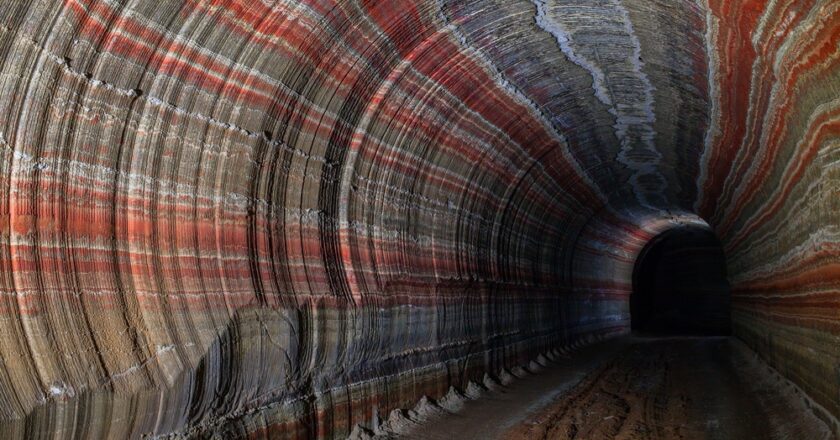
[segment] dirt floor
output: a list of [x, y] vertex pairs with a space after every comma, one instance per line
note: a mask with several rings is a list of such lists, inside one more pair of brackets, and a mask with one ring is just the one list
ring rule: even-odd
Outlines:
[[829, 429], [807, 409], [804, 401], [794, 388], [778, 378], [741, 343], [731, 338], [658, 338], [628, 337], [588, 347], [566, 358], [549, 364], [538, 373], [526, 375], [475, 400], [466, 401], [457, 412], [443, 412], [428, 418], [397, 437], [428, 440], [445, 439], [589, 439], [832, 439]]

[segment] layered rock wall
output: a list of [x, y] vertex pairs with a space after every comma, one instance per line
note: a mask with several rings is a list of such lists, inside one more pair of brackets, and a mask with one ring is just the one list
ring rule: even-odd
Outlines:
[[725, 247], [733, 291], [733, 331], [834, 417], [840, 416], [840, 347], [838, 343], [840, 267], [838, 256], [840, 237], [840, 68], [840, 3], [833, 1], [710, 1], [708, 15], [710, 50], [710, 82], [715, 89], [715, 104], [704, 155], [704, 173], [696, 212], [713, 224]]
[[545, 0], [249, 1], [42, 0], [9, 2], [0, 9], [0, 424], [5, 436], [117, 437], [178, 433], [332, 438], [447, 389], [524, 362], [549, 347], [627, 332], [634, 259], [649, 239], [675, 226], [698, 225], [716, 230], [726, 250], [734, 295], [733, 326], [740, 336], [835, 417], [840, 415], [837, 339], [838, 109], [838, 3], [834, 1]]

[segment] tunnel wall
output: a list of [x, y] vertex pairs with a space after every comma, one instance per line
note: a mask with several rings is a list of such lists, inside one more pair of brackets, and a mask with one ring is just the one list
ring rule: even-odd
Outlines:
[[59, 432], [80, 438], [172, 433], [337, 438], [394, 410], [525, 362], [546, 349], [628, 332], [633, 263], [648, 239], [687, 222], [712, 226], [725, 246], [733, 289], [733, 330], [830, 413], [838, 416], [837, 325], [837, 1], [612, 0], [590, 4], [552, 0], [246, 1], [42, 0], [12, 2], [0, 9], [0, 357], [0, 429], [5, 437], [30, 437]]
[[466, 46], [436, 2], [280, 2], [271, 8], [259, 2], [114, 2], [70, 0], [14, 3], [2, 9], [0, 123], [3, 228], [0, 408], [4, 437], [31, 437], [70, 430], [80, 439], [169, 433], [319, 437], [345, 437], [353, 426], [415, 404], [424, 394], [438, 399], [450, 388], [525, 363], [544, 350], [626, 331], [626, 323], [613, 318], [619, 299], [569, 289], [570, 240], [605, 199], [570, 154], [568, 141], [475, 50]]
[[732, 290], [733, 334], [746, 341], [762, 358], [804, 390], [825, 411], [836, 419], [840, 414], [840, 355], [838, 309], [840, 218], [840, 94], [840, 2], [793, 1], [709, 1], [710, 79], [714, 101], [697, 212], [714, 227], [725, 247]]

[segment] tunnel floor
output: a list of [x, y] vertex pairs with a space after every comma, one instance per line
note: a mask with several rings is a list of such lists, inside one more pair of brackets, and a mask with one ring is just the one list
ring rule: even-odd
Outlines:
[[414, 428], [399, 438], [428, 439], [608, 439], [831, 439], [829, 429], [808, 410], [804, 401], [793, 387], [780, 380], [739, 341], [728, 337], [632, 337], [622, 338], [588, 347], [549, 365], [542, 371], [525, 376], [477, 400], [468, 401], [459, 412], [439, 415]]

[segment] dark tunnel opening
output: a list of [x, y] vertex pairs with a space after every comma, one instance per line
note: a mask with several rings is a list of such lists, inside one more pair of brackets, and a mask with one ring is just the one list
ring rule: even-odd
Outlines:
[[680, 227], [662, 233], [649, 242], [642, 251], [636, 261], [633, 274], [633, 290], [630, 300], [631, 327], [634, 332], [662, 334], [707, 335], [727, 335], [731, 334], [730, 321], [730, 288], [727, 278], [725, 258], [721, 244], [712, 231], [697, 227]]

